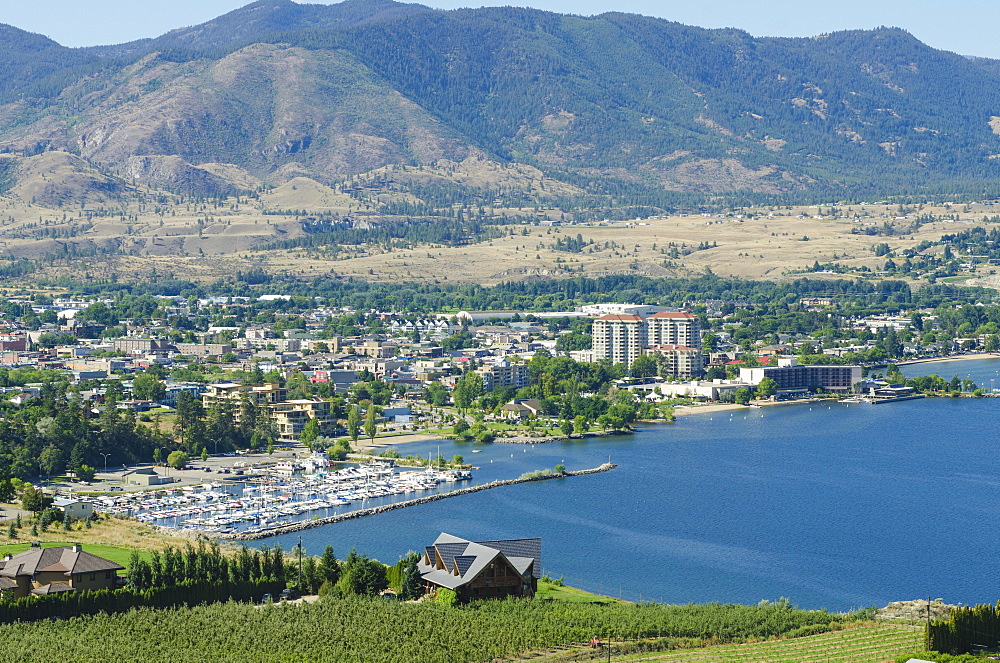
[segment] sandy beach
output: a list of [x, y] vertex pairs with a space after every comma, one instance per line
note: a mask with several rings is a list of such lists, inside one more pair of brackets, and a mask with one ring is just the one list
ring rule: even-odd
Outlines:
[[376, 437], [373, 445], [369, 438], [360, 438], [351, 445], [356, 453], [371, 453], [376, 450], [387, 447], [414, 442], [443, 439], [442, 435], [438, 434], [416, 433], [400, 435], [388, 437]]
[[965, 354], [941, 357], [937, 357], [924, 359], [918, 359], [902, 362], [895, 362], [895, 366], [904, 366], [928, 363], [936, 363], [956, 361], [992, 359], [1000, 359], [1000, 355], [993, 353], [977, 353], [975, 354]]
[[675, 416], [682, 416], [696, 414], [703, 414], [719, 412], [731, 410], [744, 410], [749, 409], [748, 406], [730, 403], [711, 403], [713, 404], [689, 405], [678, 406], [674, 408], [674, 412]]

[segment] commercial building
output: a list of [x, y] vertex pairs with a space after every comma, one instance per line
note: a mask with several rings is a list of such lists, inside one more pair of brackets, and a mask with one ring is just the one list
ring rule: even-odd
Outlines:
[[777, 366], [746, 368], [740, 368], [740, 380], [749, 384], [757, 385], [766, 377], [776, 381], [778, 393], [789, 393], [802, 392], [820, 389], [830, 391], [851, 391], [862, 379], [862, 366], [812, 365], [797, 365], [797, 357], [779, 357]]

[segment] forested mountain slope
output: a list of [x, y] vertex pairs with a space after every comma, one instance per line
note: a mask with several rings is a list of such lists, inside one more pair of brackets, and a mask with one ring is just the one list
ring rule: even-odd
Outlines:
[[526, 164], [594, 196], [665, 206], [679, 194], [789, 193], [864, 197], [890, 193], [955, 192], [993, 193], [1000, 186], [1000, 72], [995, 62], [936, 51], [899, 29], [839, 32], [808, 39], [757, 38], [737, 30], [708, 30], [626, 13], [581, 17], [511, 7], [445, 11], [384, 0], [352, 0], [336, 5], [301, 5], [284, 0], [262, 0], [202, 25], [175, 30], [155, 39], [91, 49], [70, 49], [4, 25], [0, 51], [0, 149], [24, 156], [54, 149], [75, 153], [111, 174], [156, 187], [207, 192], [237, 190], [253, 179], [278, 184], [303, 175], [329, 184], [388, 165], [424, 166], [474, 157]]

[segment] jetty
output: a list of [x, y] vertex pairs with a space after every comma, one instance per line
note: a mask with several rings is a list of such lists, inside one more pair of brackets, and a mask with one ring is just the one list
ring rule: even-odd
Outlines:
[[505, 480], [497, 480], [484, 484], [460, 488], [450, 491], [343, 513], [321, 518], [293, 522], [257, 532], [225, 532], [213, 534], [213, 538], [241, 541], [257, 540], [273, 536], [287, 534], [339, 522], [370, 516], [459, 496], [506, 486], [549, 480], [567, 477], [582, 476], [606, 472], [616, 468], [616, 464], [608, 462], [594, 468], [582, 470]]

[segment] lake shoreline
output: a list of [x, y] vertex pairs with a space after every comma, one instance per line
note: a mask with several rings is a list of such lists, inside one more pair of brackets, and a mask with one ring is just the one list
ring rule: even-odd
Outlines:
[[974, 354], [967, 354], [942, 357], [937, 357], [922, 359], [916, 359], [908, 361], [896, 362], [894, 365], [898, 367], [934, 363], [939, 363], [957, 361], [1000, 359], [1000, 354], [994, 353], [978, 353]]

